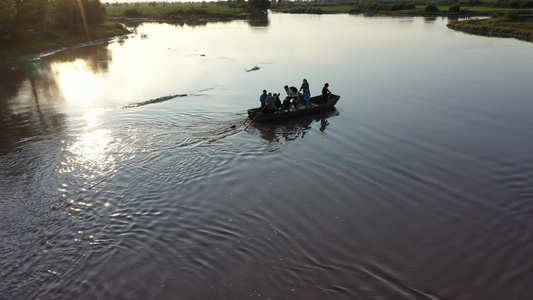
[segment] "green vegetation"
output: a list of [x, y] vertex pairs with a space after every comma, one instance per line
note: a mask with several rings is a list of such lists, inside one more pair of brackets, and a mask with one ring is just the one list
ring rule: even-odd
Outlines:
[[189, 3], [187, 4], [173, 4], [159, 5], [155, 6], [138, 4], [134, 5], [110, 6], [106, 6], [106, 11], [110, 17], [119, 17], [124, 16], [125, 12], [129, 10], [137, 11], [139, 15], [150, 16], [161, 16], [166, 15], [175, 11], [179, 11], [185, 13], [188, 11], [194, 12], [195, 11], [201, 12], [206, 15], [216, 16], [219, 15], [232, 16], [246, 11], [242, 8], [236, 7], [231, 8], [227, 5], [206, 5], [198, 3]]
[[439, 10], [437, 6], [438, 5], [432, 4], [430, 4], [426, 6], [424, 10], [427, 13], [435, 13], [439, 12]]
[[178, 4], [165, 4], [151, 5], [143, 4], [127, 5], [118, 5], [106, 6], [106, 10], [110, 18], [143, 18], [175, 20], [179, 17], [185, 18], [193, 18], [197, 17], [208, 18], [237, 18], [250, 17], [255, 10], [247, 5], [228, 5], [224, 3], [208, 4], [196, 3]]
[[276, 3], [272, 5], [271, 10], [278, 12], [289, 13], [343, 13], [384, 14], [407, 15], [430, 15], [437, 14], [446, 15], [450, 13], [470, 15], [488, 15], [494, 13], [504, 13], [519, 10], [533, 13], [533, 8], [529, 8], [528, 3], [533, 2], [533, 0], [498, 0], [490, 2], [483, 2], [479, 0], [471, 0], [460, 2], [456, 0], [429, 1], [417, 0], [408, 0], [404, 1], [400, 0], [376, 0], [376, 1], [310, 2], [297, 1], [293, 2], [285, 1]]
[[51, 50], [82, 43], [127, 33], [127, 31], [122, 25], [107, 23], [105, 9], [98, 0], [0, 0], [0, 59], [13, 56], [22, 56], [27, 54]]
[[458, 2], [455, 3], [450, 5], [449, 10], [449, 12], [456, 12], [454, 13], [460, 12], [461, 6], [462, 5]]
[[418, 0], [396, 1], [381, 0], [374, 1], [355, 1], [351, 3], [344, 2], [340, 3], [324, 2], [279, 2], [271, 7], [273, 11], [288, 13], [342, 13], [365, 14], [410, 15], [433, 16], [439, 15], [444, 16], [493, 16], [492, 19], [452, 22], [447, 26], [453, 29], [468, 31], [476, 34], [506, 36], [515, 37], [526, 40], [533, 40], [533, 17], [527, 17], [533, 15], [533, 0], [497, 0], [489, 2], [485, 2], [478, 0], [470, 0], [462, 2], [455, 0], [428, 1]]
[[97, 40], [105, 39], [130, 33], [120, 23], [105, 23], [103, 24], [95, 25], [88, 28], [88, 35], [82, 27], [68, 30], [64, 29], [48, 30], [32, 33], [31, 36], [27, 36], [23, 42], [7, 43], [0, 47], [0, 59], [11, 58], [16, 58], [27, 55], [60, 49], [62, 48]]
[[245, 18], [261, 16], [266, 16], [266, 12], [270, 7], [271, 2], [267, 0], [249, 0], [246, 2], [241, 0], [237, 1], [200, 3], [160, 3], [152, 2], [145, 4], [138, 3], [130, 4], [126, 3], [106, 5], [107, 12], [110, 18], [143, 18], [172, 21], [187, 20], [202, 18]]
[[509, 27], [513, 28], [513, 34], [522, 36], [529, 35], [528, 31], [532, 22], [530, 18], [515, 18], [511, 20], [511, 16], [517, 12], [533, 14], [533, 0], [492, 0], [486, 3], [479, 0], [469, 0], [462, 2], [455, 0], [442, 0], [438, 2], [434, 0], [378, 0], [374, 1], [340, 0], [289, 1], [285, 0], [235, 0], [195, 3], [180, 3], [152, 2], [143, 4], [122, 2], [102, 5], [100, 0], [0, 0], [0, 59], [56, 49], [80, 43], [102, 39], [127, 33], [126, 29], [120, 24], [107, 22], [109, 18], [118, 19], [122, 22], [131, 19], [153, 19], [170, 22], [186, 22], [204, 19], [265, 18], [268, 9], [278, 12], [308, 14], [356, 13], [373, 14], [416, 15], [496, 15], [501, 17], [482, 21], [466, 21], [462, 23], [452, 22], [451, 28], [476, 32], [484, 31], [509, 33]]
[[0, 0], [0, 59], [11, 57], [19, 57], [27, 54], [47, 51], [128, 33], [125, 27], [117, 23], [107, 23], [108, 18], [118, 19], [122, 22], [126, 19], [155, 19], [159, 21], [180, 22], [193, 21], [201, 19], [216, 19], [253, 18], [264, 19], [272, 2], [268, 0], [230, 0], [226, 2], [178, 3], [152, 2], [144, 4], [127, 2], [102, 5], [100, 0]]
[[139, 18], [154, 19], [175, 22], [197, 20], [202, 18], [211, 19], [219, 19], [248, 18], [252, 17], [265, 18], [267, 11], [271, 5], [271, 0], [230, 0], [223, 2], [172, 4], [161, 2], [152, 2], [142, 5], [138, 3], [118, 3], [102, 5], [100, 0], [0, 0], [0, 60], [9, 57], [19, 57], [27, 54], [46, 51], [128, 33], [125, 27], [117, 23], [107, 23], [108, 17], [125, 19], [132, 18]]
[[496, 7], [503, 8], [517, 8], [522, 9], [533, 8], [533, 1], [531, 0], [497, 0], [494, 6]]
[[77, 1], [69, 0], [1, 0], [0, 5], [0, 40], [6, 43], [13, 43], [22, 42], [32, 38], [35, 34], [44, 31], [51, 31], [59, 29], [70, 30], [75, 34], [80, 27], [93, 26], [104, 23], [106, 16], [105, 9], [98, 0], [81, 0]]
[[479, 19], [453, 22], [448, 23], [448, 27], [454, 29], [481, 35], [495, 36], [512, 37], [530, 41], [533, 41], [533, 17], [529, 16], [521, 16], [515, 12], [511, 12], [501, 17], [495, 17], [488, 19]]

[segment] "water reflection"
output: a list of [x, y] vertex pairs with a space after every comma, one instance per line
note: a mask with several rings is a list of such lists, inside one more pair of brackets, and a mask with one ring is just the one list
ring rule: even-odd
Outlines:
[[252, 123], [250, 127], [253, 127], [259, 131], [263, 139], [269, 144], [282, 144], [286, 142], [295, 140], [299, 138], [304, 138], [307, 133], [314, 125], [313, 123], [320, 123], [319, 130], [325, 134], [326, 128], [330, 125], [328, 118], [340, 115], [339, 112], [336, 108], [330, 108], [328, 112], [320, 112], [302, 116], [294, 119], [280, 120], [280, 121], [265, 123]]
[[23, 62], [0, 64], [0, 154], [4, 154], [13, 150], [19, 142], [59, 132], [64, 130], [66, 117], [62, 110], [62, 104], [76, 105], [85, 104], [98, 95], [102, 83], [97, 75], [107, 71], [111, 57], [107, 44], [80, 48], [59, 53], [40, 59]]
[[55, 105], [57, 90], [57, 86], [50, 74], [50, 69], [48, 65], [40, 60], [11, 64], [5, 64], [0, 66], [0, 118], [0, 154], [4, 154], [12, 150], [19, 141], [52, 133], [62, 129], [64, 122], [64, 116], [57, 111]]
[[69, 63], [73, 63], [80, 60], [84, 62], [84, 69], [92, 73], [102, 73], [107, 71], [113, 59], [112, 54], [109, 50], [109, 43], [105, 43], [88, 47], [83, 47], [57, 53], [53, 55], [43, 58], [43, 60], [48, 64]]
[[81, 182], [85, 182], [89, 183], [112, 173], [115, 168], [114, 155], [107, 155], [111, 147], [112, 149], [113, 140], [110, 129], [100, 129], [85, 133], [65, 149], [66, 150], [65, 161], [62, 162], [58, 172], [64, 174], [71, 173], [76, 177], [81, 176]]
[[[131, 38], [123, 45], [109, 45], [110, 52], [80, 49], [46, 58], [29, 79], [22, 64], [7, 69], [1, 83], [1, 131], [22, 140], [30, 129], [41, 135], [40, 127], [62, 131], [23, 145], [0, 159], [0, 233], [4, 246], [1, 294], [12, 299], [82, 299], [211, 298], [244, 299], [253, 293], [259, 298], [326, 299], [522, 299], [531, 293], [531, 246], [532, 145], [528, 74], [532, 67], [531, 46], [508, 40], [469, 37], [447, 29], [442, 18], [429, 25], [419, 18], [408, 24], [392, 17], [363, 18], [327, 15], [312, 17], [272, 14], [268, 30], [251, 30], [245, 21], [204, 28], [177, 28], [167, 24], [146, 25], [141, 28], [149, 39]], [[276, 123], [254, 124], [242, 134], [243, 110], [257, 102], [256, 91], [306, 77], [312, 83], [334, 82], [334, 91], [351, 98], [338, 104], [342, 116], [332, 109], [326, 117], [319, 114]], [[58, 75], [49, 67], [55, 65], [90, 73], [103, 83], [101, 95], [88, 106], [76, 111], [77, 101], [64, 101]], [[287, 35], [308, 43], [310, 47], [270, 47], [286, 43]], [[164, 95], [194, 94], [201, 90], [202, 95], [169, 99]], [[60, 125], [45, 125], [54, 116], [64, 120]], [[56, 88], [44, 89], [44, 80], [51, 80]], [[132, 103], [143, 104], [131, 109], [116, 109]], [[262, 68], [257, 72], [243, 71], [257, 64]], [[322, 43], [313, 36], [328, 36], [328, 43]], [[520, 62], [510, 63], [508, 57], [521, 57]]]
[[263, 15], [265, 16], [259, 16], [255, 17], [250, 20], [249, 21], [249, 25], [252, 27], [267, 27], [271, 24], [267, 15]]
[[[163, 23], [178, 27], [206, 27], [207, 25], [211, 25], [229, 23], [238, 21], [234, 19], [224, 19], [210, 18], [208, 19], [194, 19], [177, 21], [165, 22]], [[138, 29], [143, 25], [152, 23], [155, 24], [161, 22], [150, 20], [134, 20], [124, 19], [120, 20], [130, 32], [133, 32], [134, 34], [138, 34]], [[268, 15], [263, 15], [254, 17], [248, 20], [240, 20], [247, 23], [251, 27], [267, 27], [270, 25], [270, 21]]]
[[91, 100], [95, 99], [99, 92], [101, 87], [101, 83], [94, 73], [90, 71], [85, 60], [81, 59], [77, 59], [71, 63], [54, 63], [52, 66], [53, 71], [58, 74], [57, 76], [58, 84], [63, 95], [67, 101], [74, 101], [84, 105]]

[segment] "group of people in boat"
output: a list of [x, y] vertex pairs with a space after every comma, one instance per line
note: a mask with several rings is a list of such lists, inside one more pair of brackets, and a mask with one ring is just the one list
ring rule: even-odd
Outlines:
[[[287, 95], [282, 102], [280, 99], [280, 93], [275, 93], [267, 92], [267, 90], [263, 90], [263, 92], [260, 96], [261, 110], [264, 113], [271, 113], [289, 111], [294, 111], [312, 107], [310, 90], [308, 81], [304, 78], [299, 91], [296, 87], [285, 85], [284, 89]], [[322, 89], [322, 99], [323, 103], [327, 102], [331, 93], [328, 88], [330, 84], [326, 83]]]

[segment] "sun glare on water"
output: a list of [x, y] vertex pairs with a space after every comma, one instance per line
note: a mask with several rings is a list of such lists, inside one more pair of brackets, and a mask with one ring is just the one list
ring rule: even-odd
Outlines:
[[58, 74], [58, 80], [59, 86], [66, 100], [81, 104], [86, 104], [95, 99], [99, 93], [101, 88], [101, 82], [89, 68], [85, 60], [81, 59], [77, 59], [73, 62], [61, 63], [56, 66], [56, 74]]

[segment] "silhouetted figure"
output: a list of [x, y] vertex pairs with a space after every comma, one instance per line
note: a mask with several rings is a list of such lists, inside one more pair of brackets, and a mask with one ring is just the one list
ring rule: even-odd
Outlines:
[[324, 103], [328, 102], [329, 98], [329, 97], [331, 94], [331, 93], [328, 88], [329, 86], [328, 82], [327, 84], [326, 82], [324, 86], [322, 89], [322, 103]]

